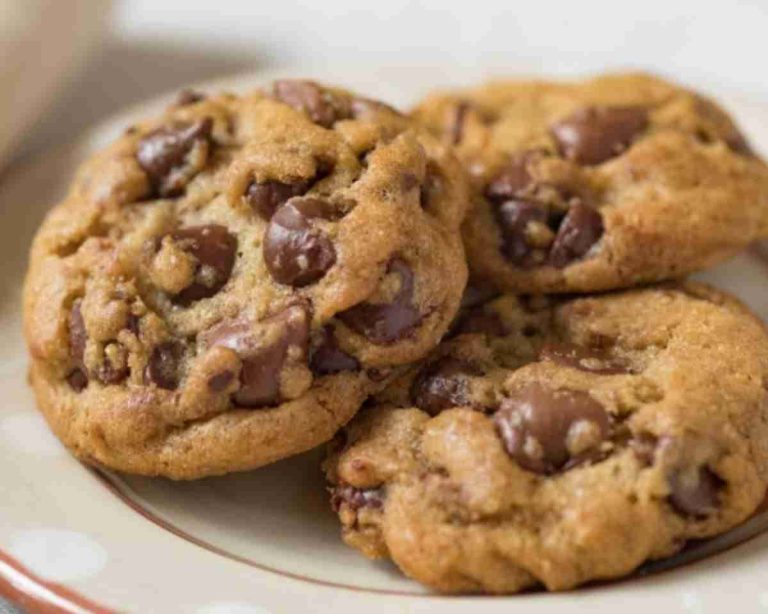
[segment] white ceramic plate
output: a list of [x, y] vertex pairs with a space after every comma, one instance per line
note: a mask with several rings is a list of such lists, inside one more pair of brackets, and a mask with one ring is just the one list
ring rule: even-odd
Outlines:
[[[768, 606], [768, 532], [768, 512], [761, 513], [724, 537], [693, 545], [673, 559], [648, 565], [632, 578], [559, 594], [536, 592], [507, 597], [448, 597], [432, 595], [399, 574], [390, 564], [369, 562], [340, 543], [336, 519], [329, 509], [316, 451], [254, 472], [187, 483], [114, 475], [89, 469], [72, 459], [47, 430], [25, 381], [26, 359], [20, 331], [19, 294], [29, 240], [44, 211], [61, 196], [76, 163], [89, 151], [114, 137], [135, 117], [151, 112], [167, 103], [168, 97], [125, 113], [71, 145], [53, 151], [7, 175], [0, 186], [0, 335], [0, 394], [5, 401], [0, 416], [0, 594], [35, 611], [76, 612], [115, 610], [138, 612], [254, 613], [311, 612], [339, 614], [439, 611], [444, 614], [467, 611], [489, 614], [521, 610], [531, 614], [573, 611], [617, 613], [757, 611]], [[768, 321], [768, 258], [756, 247], [701, 277], [739, 295]], [[339, 78], [326, 74], [313, 76], [344, 83], [397, 104], [407, 105], [431, 84], [462, 80], [433, 71], [412, 69]], [[768, 151], [768, 106], [733, 101], [729, 106], [761, 148]], [[204, 89], [237, 88], [269, 80], [274, 74], [200, 86]]]

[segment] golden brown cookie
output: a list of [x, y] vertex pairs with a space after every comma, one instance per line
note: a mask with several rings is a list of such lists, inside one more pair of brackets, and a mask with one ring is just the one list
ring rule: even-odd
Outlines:
[[730, 118], [715, 104], [701, 95], [644, 74], [615, 74], [580, 82], [500, 81], [472, 89], [431, 95], [416, 110], [413, 116], [445, 142], [454, 144], [473, 181], [477, 204], [464, 225], [464, 238], [471, 272], [506, 291], [534, 293], [606, 290], [681, 276], [720, 261], [768, 232], [768, 169], [754, 154]]
[[746, 519], [764, 499], [768, 479], [768, 336], [762, 324], [735, 300], [700, 284], [670, 285], [557, 301], [503, 296], [464, 314], [453, 337], [441, 344], [426, 362], [392, 384], [343, 430], [325, 464], [345, 541], [370, 557], [390, 557], [407, 575], [442, 592], [514, 592], [540, 584], [550, 590], [564, 590], [591, 580], [627, 575], [647, 560], [671, 556], [689, 540], [704, 538], [726, 531]]
[[24, 300], [25, 331], [32, 359], [31, 380], [41, 407], [54, 431], [78, 457], [124, 471], [187, 478], [252, 468], [307, 449], [329, 439], [394, 367], [419, 359], [437, 344], [456, 312], [467, 275], [458, 229], [469, 199], [461, 171], [450, 152], [400, 114], [381, 103], [307, 81], [279, 81], [270, 92], [215, 96], [185, 95], [161, 117], [136, 126], [82, 166], [66, 199], [49, 213], [33, 244]]

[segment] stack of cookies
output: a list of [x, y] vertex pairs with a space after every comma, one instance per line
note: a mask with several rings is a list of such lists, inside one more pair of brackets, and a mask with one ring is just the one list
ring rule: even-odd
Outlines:
[[30, 380], [53, 432], [83, 461], [120, 471], [185, 479], [253, 469], [331, 441], [324, 469], [345, 542], [370, 557], [388, 557], [409, 576], [441, 592], [514, 592], [539, 585], [555, 590], [628, 574], [647, 560], [670, 556], [688, 541], [720, 534], [748, 518], [762, 502], [768, 485], [768, 336], [762, 323], [735, 299], [715, 289], [678, 279], [719, 261], [768, 234], [768, 170], [724, 112], [704, 97], [648, 75], [610, 75], [580, 83], [511, 81], [429, 96], [408, 117], [381, 102], [309, 81], [277, 81], [271, 89], [240, 96], [185, 93], [160, 117], [137, 125], [82, 166], [65, 200], [49, 213], [32, 246], [24, 299], [25, 331], [31, 357]]

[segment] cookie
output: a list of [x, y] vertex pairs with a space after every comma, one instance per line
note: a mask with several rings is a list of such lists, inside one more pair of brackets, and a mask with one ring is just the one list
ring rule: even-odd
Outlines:
[[279, 81], [271, 91], [209, 97], [187, 93], [161, 117], [138, 124], [82, 166], [65, 200], [50, 212], [34, 240], [24, 295], [25, 332], [32, 360], [31, 381], [40, 406], [56, 434], [79, 458], [122, 471], [185, 478], [249, 469], [307, 449], [328, 440], [397, 366], [420, 359], [438, 343], [456, 313], [467, 274], [458, 230], [470, 199], [460, 168], [450, 151], [387, 105], [308, 81]]
[[768, 171], [728, 116], [712, 100], [645, 74], [615, 74], [581, 82], [502, 81], [467, 90], [429, 96], [414, 112], [414, 117], [447, 143], [453, 143], [472, 180], [477, 202], [463, 229], [471, 272], [506, 291], [528, 293], [598, 291], [679, 277], [724, 259], [768, 231]]
[[361, 411], [335, 441], [325, 466], [346, 542], [370, 557], [390, 557], [407, 575], [439, 591], [509, 593], [540, 585], [550, 590], [567, 589], [589, 581], [624, 576], [648, 560], [671, 556], [689, 540], [706, 538], [728, 530], [749, 517], [764, 498], [768, 481], [768, 337], [761, 323], [733, 299], [699, 284], [668, 285], [604, 295], [560, 300], [528, 299], [505, 295], [465, 313], [454, 334], [423, 363], [379, 394], [375, 403]]

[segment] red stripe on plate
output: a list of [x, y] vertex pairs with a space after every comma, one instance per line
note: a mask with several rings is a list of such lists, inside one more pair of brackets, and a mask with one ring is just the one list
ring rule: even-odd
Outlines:
[[104, 607], [80, 595], [74, 591], [60, 584], [46, 581], [39, 577], [9, 555], [0, 549], [0, 596], [28, 611], [38, 614], [114, 614], [113, 610]]

